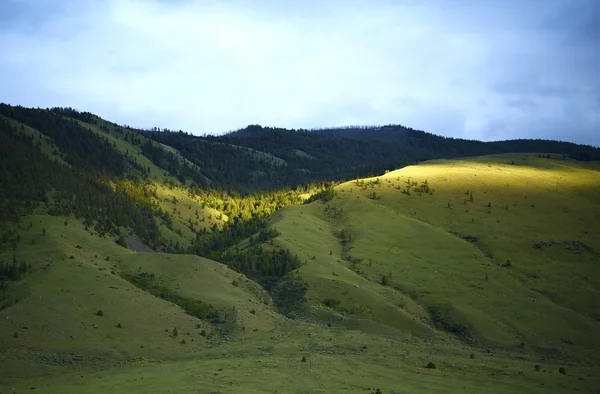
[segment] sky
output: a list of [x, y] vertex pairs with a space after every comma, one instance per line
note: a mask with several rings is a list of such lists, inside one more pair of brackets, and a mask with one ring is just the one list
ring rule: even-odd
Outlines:
[[398, 124], [446, 136], [484, 140], [523, 138], [555, 139], [600, 146], [600, 0], [589, 0], [151, 0], [0, 0], [0, 102], [31, 107], [73, 107], [121, 124], [144, 128], [159, 127], [199, 134], [219, 134], [254, 124], [292, 128]]

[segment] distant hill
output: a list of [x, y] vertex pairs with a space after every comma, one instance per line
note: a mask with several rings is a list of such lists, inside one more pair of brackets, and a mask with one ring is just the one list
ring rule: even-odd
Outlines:
[[420, 161], [439, 158], [455, 158], [490, 154], [535, 152], [556, 153], [580, 160], [600, 160], [600, 149], [571, 143], [546, 140], [515, 140], [492, 142], [484, 142], [443, 137], [397, 125], [378, 127], [365, 127], [313, 130], [293, 130], [253, 125], [222, 136], [199, 137], [180, 132], [157, 131], [145, 132], [152, 139], [175, 148], [186, 158], [200, 167], [206, 176], [225, 188], [242, 192], [258, 191], [297, 185], [313, 182], [351, 179], [356, 177], [372, 175]]

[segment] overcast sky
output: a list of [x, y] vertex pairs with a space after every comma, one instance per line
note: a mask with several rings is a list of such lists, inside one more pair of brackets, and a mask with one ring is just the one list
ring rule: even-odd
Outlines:
[[67, 106], [94, 113], [118, 123], [141, 127], [166, 127], [198, 134], [217, 134], [253, 124], [299, 128], [351, 125], [400, 124], [442, 135], [487, 140], [514, 138], [550, 138], [600, 146], [600, 0], [323, 0], [263, 0], [203, 1], [181, 0], [0, 0], [0, 102], [38, 107]]

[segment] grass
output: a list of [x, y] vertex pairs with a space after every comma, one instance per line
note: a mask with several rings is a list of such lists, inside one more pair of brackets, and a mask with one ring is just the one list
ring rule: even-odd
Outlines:
[[[378, 182], [366, 187], [351, 181], [337, 186], [337, 197], [325, 204], [320, 202], [283, 208], [270, 218], [270, 224], [282, 234], [274, 242], [297, 253], [304, 265], [296, 272], [308, 285], [309, 311], [302, 320], [290, 320], [276, 313], [269, 295], [255, 283], [219, 263], [196, 256], [133, 252], [117, 245], [112, 239], [89, 234], [76, 220], [37, 214], [21, 221], [17, 257], [33, 263], [33, 272], [9, 287], [0, 303], [10, 305], [0, 310], [0, 371], [0, 392], [34, 390], [41, 393], [264, 392], [383, 392], [538, 393], [591, 392], [600, 386], [597, 353], [599, 268], [596, 263], [600, 246], [597, 242], [600, 182], [599, 163], [579, 163], [561, 158], [543, 159], [533, 154], [492, 156], [462, 160], [426, 162], [381, 175]], [[226, 319], [221, 325], [195, 319], [173, 304], [152, 296], [121, 278], [124, 273], [153, 273], [163, 286], [184, 299], [196, 299], [214, 306]], [[163, 209], [176, 208], [174, 230], [202, 204], [178, 188], [158, 190]], [[434, 194], [402, 193], [409, 178], [420, 184], [426, 179]], [[5, 250], [0, 257], [5, 261], [12, 259], [12, 251]], [[425, 368], [432, 361], [436, 369]], [[374, 190], [378, 198], [368, 198]]]
[[[405, 321], [412, 319], [427, 328], [416, 326], [412, 329], [424, 333], [435, 329], [436, 334], [443, 334], [444, 328], [461, 327], [463, 339], [482, 345], [510, 349], [524, 341], [530, 351], [549, 356], [597, 360], [594, 338], [598, 328], [598, 304], [594, 300], [598, 293], [600, 274], [596, 261], [600, 245], [594, 235], [599, 231], [597, 217], [600, 207], [592, 197], [600, 192], [600, 175], [595, 167], [563, 159], [542, 159], [534, 155], [499, 155], [469, 160], [433, 161], [391, 172], [378, 178], [380, 182], [369, 187], [361, 187], [350, 181], [337, 187], [338, 196], [328, 204], [316, 202], [307, 206], [287, 207], [272, 220], [282, 234], [278, 241], [299, 254], [307, 263], [299, 272], [310, 283], [309, 299], [316, 308], [324, 298], [335, 298], [340, 302], [339, 311], [351, 317], [368, 318], [386, 325], [410, 331]], [[426, 180], [435, 190], [432, 194], [402, 193], [408, 179], [419, 184]], [[533, 245], [543, 239], [561, 243], [544, 250], [534, 249]], [[572, 250], [565, 248], [564, 242], [578, 241], [592, 249]], [[351, 237], [351, 241], [342, 246], [336, 236], [343, 228]], [[408, 315], [390, 318], [395, 308], [382, 308], [386, 303], [396, 306]], [[390, 286], [380, 285], [383, 274], [389, 277]], [[467, 235], [476, 237], [476, 243], [462, 239]], [[432, 310], [445, 310], [432, 320]], [[378, 199], [368, 198], [372, 191], [376, 192]], [[472, 192], [474, 202], [468, 201]]]
[[[215, 329], [236, 330], [236, 319], [243, 319], [250, 329], [264, 326], [262, 322], [254, 323], [259, 317], [265, 321], [279, 317], [264, 302], [264, 295], [258, 287], [221, 264], [195, 256], [136, 253], [116, 245], [112, 239], [92, 236], [84, 230], [82, 225], [73, 220], [64, 225], [65, 218], [41, 215], [30, 217], [32, 228], [27, 230], [22, 226], [21, 241], [24, 247], [17, 252], [18, 258], [32, 263], [34, 271], [22, 280], [11, 285], [8, 292], [9, 307], [0, 310], [0, 332], [8, 334], [0, 336], [0, 348], [4, 349], [0, 364], [7, 376], [24, 376], [63, 369], [74, 354], [82, 357], [76, 364], [89, 366], [97, 364], [106, 366], [143, 359], [162, 359], [194, 353], [208, 344]], [[226, 323], [215, 327], [186, 314], [178, 306], [155, 297], [119, 277], [122, 272], [139, 272], [153, 272], [170, 285], [174, 292], [189, 299], [195, 299], [212, 304], [226, 315]], [[168, 332], [176, 326], [181, 334], [179, 340], [174, 340]], [[0, 257], [5, 261], [12, 259], [12, 253], [6, 252]], [[235, 287], [230, 283], [235, 279], [243, 285]], [[202, 328], [209, 333], [208, 338], [201, 335]], [[252, 308], [261, 312], [255, 315], [249, 313]], [[18, 332], [18, 339], [11, 337], [13, 332]], [[186, 339], [186, 345], [179, 344], [181, 338]], [[103, 310], [103, 316], [96, 315], [98, 310]], [[46, 228], [46, 235], [42, 235], [42, 228]], [[29, 245], [34, 237], [35, 245]]]

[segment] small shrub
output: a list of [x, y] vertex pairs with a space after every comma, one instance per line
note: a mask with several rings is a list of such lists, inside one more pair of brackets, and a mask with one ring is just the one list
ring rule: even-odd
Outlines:
[[250, 312], [250, 313], [255, 315], [256, 313], [256, 312], [253, 308]]
[[429, 362], [426, 366], [426, 368], [431, 369], [436, 369], [436, 367], [434, 363], [433, 362]]
[[327, 298], [322, 301], [323, 305], [324, 305], [330, 308], [334, 308], [340, 304], [340, 301], [336, 299], [331, 298]]
[[74, 259], [74, 257], [75, 256], [71, 255], [70, 254], [69, 259]]
[[238, 287], [239, 285], [239, 284], [235, 279], [232, 283], [232, 284], [234, 287]]
[[475, 356], [472, 352], [469, 357], [471, 358], [469, 359], [474, 359], [475, 357]]
[[206, 337], [207, 335], [206, 331], [203, 329], [200, 333], [201, 336]]
[[559, 373], [562, 374], [566, 374], [566, 371], [564, 367], [560, 367], [559, 369]]
[[178, 335], [178, 331], [176, 327], [175, 327], [172, 332], [172, 336], [175, 337], [179, 336]]
[[118, 328], [122, 328], [122, 327], [121, 323], [118, 323], [116, 327]]
[[182, 344], [186, 344], [186, 343], [185, 339], [183, 339], [179, 342]]
[[381, 280], [381, 284], [384, 286], [388, 286], [389, 284], [389, 280], [387, 276], [385, 275], [383, 275]]
[[104, 316], [104, 312], [102, 310], [98, 310], [96, 313], [96, 315], [101, 317]]
[[301, 362], [307, 362], [307, 360], [305, 356], [303, 356], [301, 360]]
[[19, 337], [18, 332], [14, 332], [12, 336], [13, 338], [17, 339]]
[[539, 364], [538, 366], [537, 363], [534, 367], [535, 371], [539, 372], [541, 368]]

